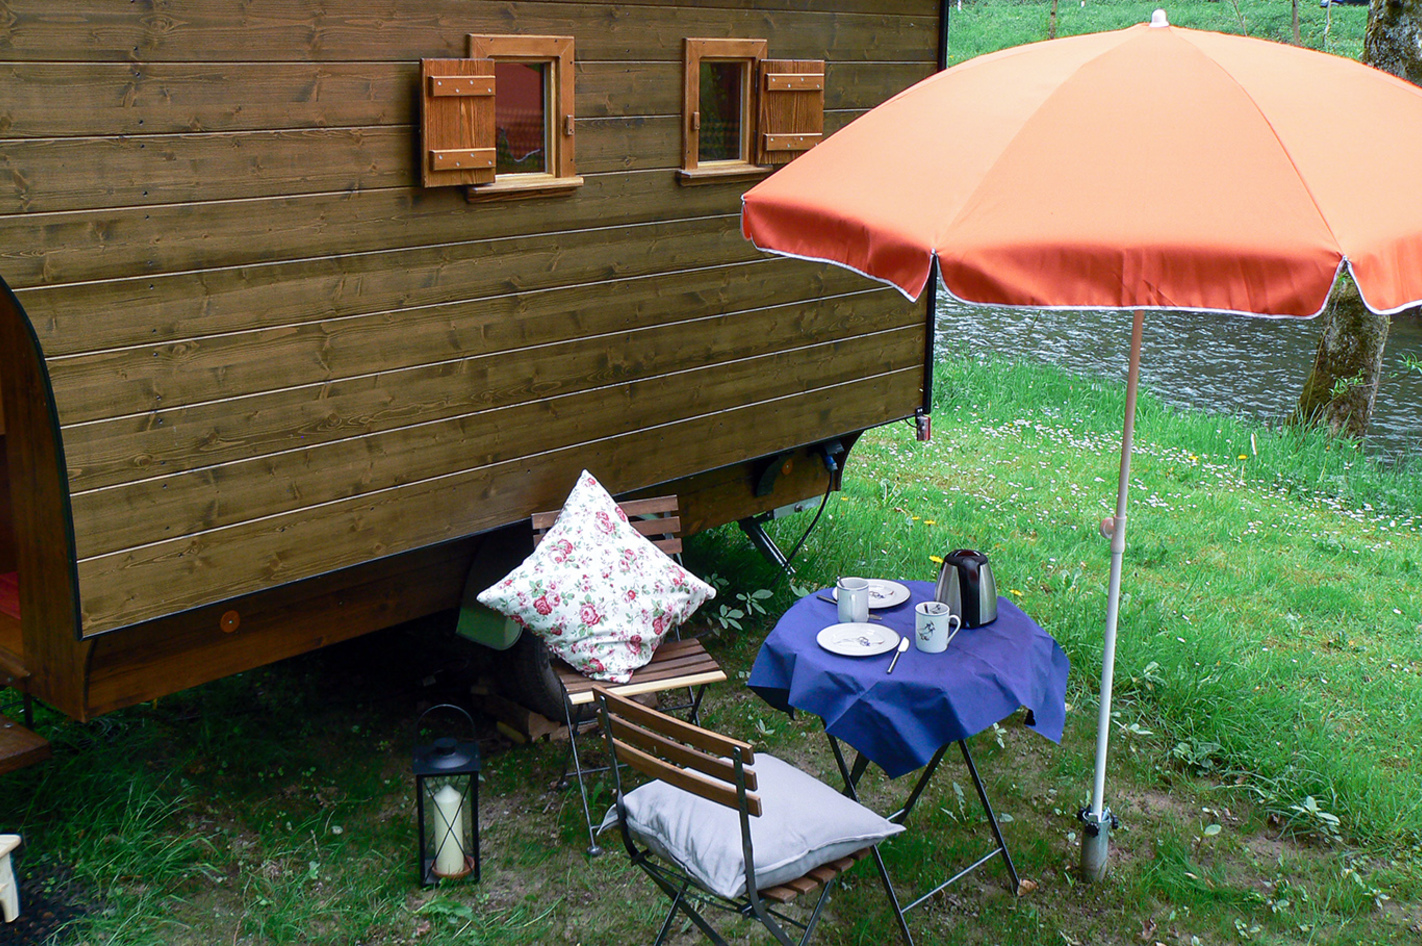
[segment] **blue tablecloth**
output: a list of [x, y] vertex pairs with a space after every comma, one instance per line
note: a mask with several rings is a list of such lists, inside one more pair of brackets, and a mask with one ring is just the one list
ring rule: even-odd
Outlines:
[[[926, 765], [940, 747], [976, 734], [1025, 706], [1036, 717], [1030, 725], [1043, 736], [1060, 743], [1065, 719], [1064, 698], [1069, 662], [1057, 642], [1006, 598], [999, 598], [997, 619], [988, 625], [962, 629], [943, 654], [926, 654], [912, 646], [901, 656], [892, 674], [885, 674], [893, 653], [864, 657], [837, 656], [818, 646], [816, 636], [822, 628], [838, 622], [836, 605], [818, 599], [823, 591], [804, 597], [785, 613], [760, 649], [747, 684], [773, 706], [781, 710], [799, 709], [822, 717], [827, 733], [849, 744], [895, 778]], [[915, 604], [932, 599], [934, 587], [930, 582], [906, 581], [912, 598], [897, 607], [874, 611], [888, 628], [913, 637]]]

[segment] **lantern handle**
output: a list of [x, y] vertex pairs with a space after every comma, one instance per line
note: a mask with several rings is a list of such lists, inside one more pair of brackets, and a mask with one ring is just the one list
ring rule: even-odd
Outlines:
[[420, 725], [425, 717], [436, 710], [450, 710], [464, 717], [468, 725], [470, 737], [477, 740], [477, 731], [471, 715], [461, 707], [453, 704], [445, 703], [431, 706], [424, 711], [418, 716], [414, 725], [414, 741], [418, 743], [420, 735]]

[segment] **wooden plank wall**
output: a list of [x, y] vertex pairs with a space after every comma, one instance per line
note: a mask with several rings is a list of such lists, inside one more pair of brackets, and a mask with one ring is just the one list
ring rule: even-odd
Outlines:
[[[616, 491], [630, 490], [911, 414], [922, 394], [923, 310], [838, 269], [763, 257], [739, 236], [739, 185], [678, 186], [682, 39], [689, 36], [765, 37], [774, 57], [827, 59], [827, 132], [934, 70], [937, 0], [704, 0], [683, 3], [451, 0], [7, 0], [0, 33], [0, 269], [31, 317], [52, 378], [68, 467], [85, 635], [102, 632], [491, 528], [560, 502], [578, 469], [593, 468]], [[461, 190], [418, 187], [417, 77], [420, 57], [463, 57], [469, 33], [573, 34], [576, 44], [577, 170], [587, 181], [573, 196], [470, 205]]]

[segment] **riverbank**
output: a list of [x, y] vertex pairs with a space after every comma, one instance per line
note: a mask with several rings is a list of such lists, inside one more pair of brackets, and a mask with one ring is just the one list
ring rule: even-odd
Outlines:
[[[1263, 319], [1234, 315], [1166, 311], [1147, 313], [1141, 353], [1141, 382], [1172, 406], [1245, 416], [1277, 428], [1288, 423], [1316, 355], [1321, 320]], [[1128, 313], [1092, 311], [1058, 312], [971, 307], [939, 299], [938, 348], [941, 355], [990, 354], [1022, 358], [1124, 382], [1127, 371], [1131, 318]], [[1363, 448], [1367, 454], [1390, 464], [1417, 464], [1422, 456], [1422, 371], [1415, 364], [1422, 347], [1422, 315], [1407, 313], [1395, 316], [1385, 352], [1380, 385]]]
[[[1107, 801], [1122, 820], [1107, 882], [1087, 888], [1076, 877], [1078, 810], [1089, 784], [1108, 549], [1094, 527], [1112, 504], [1123, 398], [1119, 387], [1033, 366], [959, 359], [939, 365], [934, 440], [917, 444], [909, 424], [874, 431], [852, 452], [844, 485], [800, 554], [797, 583], [817, 587], [844, 573], [931, 578], [945, 549], [975, 545], [991, 554], [1001, 589], [1059, 639], [1072, 661], [1067, 732], [1058, 747], [1008, 719], [973, 742], [1020, 871], [1039, 886], [1023, 900], [1008, 899], [994, 865], [913, 915], [921, 943], [1338, 943], [1414, 943], [1422, 920], [1422, 830], [1415, 745], [1422, 744], [1422, 525], [1420, 487], [1317, 437], [1294, 438], [1237, 421], [1172, 411], [1147, 396], [1141, 406]], [[576, 792], [553, 787], [564, 752], [557, 741], [515, 746], [485, 725], [482, 809], [484, 881], [422, 891], [414, 883], [409, 733], [418, 708], [496, 682], [498, 661], [457, 645], [445, 628], [429, 624], [393, 630], [80, 725], [40, 712], [39, 727], [55, 741], [55, 760], [0, 782], [0, 823], [27, 836], [17, 865], [31, 903], [79, 914], [58, 944], [616, 944], [648, 940], [659, 919], [649, 884], [616, 852], [588, 861]], [[729, 583], [697, 621], [732, 678], [709, 693], [705, 721], [834, 778], [817, 720], [779, 715], [743, 687], [744, 675], [775, 615], [794, 598], [738, 531], [724, 528], [689, 541], [688, 566]], [[983, 832], [962, 772], [945, 769], [919, 808], [915, 833], [885, 848], [891, 869], [909, 883], [980, 853]], [[859, 872], [833, 902], [820, 943], [887, 942], [892, 925], [871, 872]], [[767, 609], [723, 630], [716, 614], [771, 586]], [[774, 524], [785, 548], [808, 526], [809, 513]], [[882, 801], [902, 788], [870, 775], [869, 792]]]

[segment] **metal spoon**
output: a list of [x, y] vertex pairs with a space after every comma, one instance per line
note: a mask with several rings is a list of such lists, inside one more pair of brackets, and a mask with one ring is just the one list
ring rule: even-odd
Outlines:
[[885, 674], [891, 674], [899, 658], [908, 648], [910, 644], [909, 636], [905, 636], [901, 638], [894, 656]]

